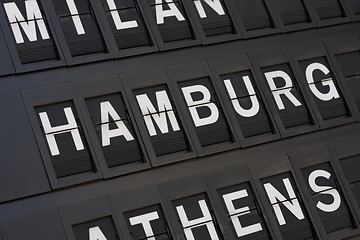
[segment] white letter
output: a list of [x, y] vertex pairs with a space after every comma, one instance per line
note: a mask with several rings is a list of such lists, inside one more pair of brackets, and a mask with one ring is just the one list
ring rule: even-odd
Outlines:
[[68, 132], [70, 132], [72, 136], [77, 151], [83, 150], [84, 146], [81, 139], [77, 124], [73, 113], [71, 107], [66, 107], [68, 108], [64, 108], [65, 115], [68, 122], [68, 124], [54, 127], [51, 126], [49, 119], [46, 112], [43, 112], [39, 113], [40, 118], [43, 126], [46, 137], [50, 150], [52, 156], [55, 156], [60, 154], [56, 141], [55, 136], [56, 135]]
[[108, 5], [114, 22], [117, 30], [132, 28], [134, 28], [138, 27], [138, 24], [136, 20], [124, 22], [120, 19], [120, 16], [117, 10], [116, 4], [115, 4], [114, 0], [107, 0]]
[[242, 227], [240, 221], [238, 217], [244, 215], [249, 214], [250, 210], [248, 206], [237, 209], [235, 209], [235, 207], [233, 203], [234, 200], [243, 198], [248, 196], [248, 194], [246, 190], [243, 190], [235, 192], [223, 195], [223, 198], [226, 206], [231, 216], [231, 220], [233, 224], [236, 231], [238, 237], [240, 237], [254, 233], [262, 230], [262, 227], [260, 223], [257, 223], [246, 227]]
[[[203, 0], [219, 15], [225, 15], [225, 12], [221, 4], [220, 0]], [[204, 9], [202, 5], [202, 1], [200, 0], [194, 0], [194, 3], [196, 7], [199, 14], [200, 18], [206, 18], [207, 16]]]
[[325, 177], [323, 178], [329, 179], [331, 175], [330, 173], [324, 170], [315, 170], [309, 175], [308, 180], [310, 186], [313, 191], [320, 194], [330, 194], [334, 198], [334, 202], [330, 204], [326, 204], [319, 201], [316, 205], [319, 209], [325, 212], [333, 212], [337, 210], [340, 206], [341, 204], [341, 200], [339, 192], [336, 189], [329, 186], [318, 186], [315, 181], [316, 181], [316, 178], [321, 177]]
[[178, 8], [176, 6], [172, 1], [173, 0], [165, 0], [165, 1], [170, 9], [168, 10], [163, 10], [162, 4], [162, 0], [156, 0], [155, 5], [156, 3], [156, 14], [157, 24], [164, 24], [164, 18], [167, 17], [175, 16], [176, 17], [178, 21], [184, 21], [185, 19]]
[[313, 94], [319, 99], [325, 101], [329, 101], [334, 98], [334, 99], [339, 98], [339, 95], [332, 78], [325, 79], [321, 82], [323, 86], [328, 86], [330, 91], [326, 94], [321, 93], [316, 87], [314, 83], [313, 74], [314, 70], [320, 70], [326, 75], [330, 72], [328, 68], [322, 64], [320, 63], [311, 63], [306, 69], [306, 77], [308, 84], [309, 82], [309, 87]]
[[37, 23], [42, 39], [45, 40], [50, 38], [43, 19], [40, 9], [36, 0], [26, 0], [25, 3], [26, 12], [27, 16], [27, 21], [23, 16], [17, 6], [15, 2], [3, 3], [11, 27], [13, 32], [13, 34], [17, 44], [24, 43], [24, 39], [20, 30], [20, 25], [28, 38], [30, 42], [37, 41], [36, 27], [35, 22]]
[[130, 218], [129, 220], [132, 226], [133, 225], [142, 224], [144, 231], [147, 238], [147, 240], [156, 240], [154, 236], [153, 238], [154, 235], [150, 222], [151, 221], [158, 219], [159, 219], [158, 213], [156, 211], [150, 213], [134, 217]]
[[286, 179], [283, 179], [284, 184], [291, 200], [286, 199], [280, 192], [269, 183], [264, 184], [265, 189], [275, 212], [277, 218], [280, 225], [285, 225], [286, 223], [284, 217], [280, 208], [279, 203], [277, 203], [277, 199], [280, 202], [291, 212], [300, 220], [304, 219], [305, 218], [301, 209], [298, 199], [297, 199], [294, 191], [288, 178], [284, 178]]
[[[273, 95], [279, 109], [280, 110], [281, 110], [285, 109], [284, 105], [281, 99], [280, 95], [283, 94], [296, 106], [300, 106], [302, 105], [295, 97], [291, 92], [292, 85], [292, 81], [290, 77], [286, 72], [282, 71], [278, 70], [280, 71], [274, 71], [265, 73], [265, 76], [268, 82], [268, 83]], [[280, 77], [284, 79], [285, 81], [285, 86], [280, 88], [277, 88], [275, 84], [274, 79]]]
[[107, 239], [101, 230], [98, 226], [90, 228], [89, 229], [89, 240], [107, 240]]
[[[205, 86], [201, 85], [195, 85], [193, 86], [185, 87], [181, 88], [182, 91], [188, 106], [189, 106], [189, 110], [195, 125], [197, 127], [214, 123], [218, 120], [219, 116], [219, 111], [216, 105], [215, 104], [210, 102], [211, 98], [211, 96], [210, 92]], [[207, 107], [209, 108], [211, 112], [210, 116], [201, 119], [196, 109], [199, 107]], [[192, 95], [190, 94], [195, 92], [201, 92], [204, 96], [202, 100], [194, 101], [191, 96]]]
[[205, 200], [200, 200], [198, 202], [203, 215], [203, 217], [189, 221], [187, 217], [183, 206], [181, 205], [176, 207], [176, 209], [179, 215], [180, 219], [181, 222], [184, 229], [184, 232], [187, 240], [195, 240], [194, 236], [191, 229], [202, 226], [206, 226], [211, 238], [211, 240], [219, 240], [219, 238], [216, 232], [215, 226], [214, 226], [212, 217], [206, 204]]
[[232, 104], [234, 108], [238, 114], [244, 117], [248, 117], [249, 118], [255, 116], [259, 111], [260, 107], [259, 102], [255, 94], [256, 94], [254, 89], [248, 76], [244, 76], [243, 79], [246, 87], [250, 96], [251, 104], [252, 102], [252, 107], [249, 109], [245, 109], [241, 107], [239, 101], [235, 98], [237, 98], [235, 91], [230, 80], [228, 79], [223, 81], [229, 94]]
[[75, 4], [74, 0], [66, 0], [70, 13], [78, 35], [82, 35], [85, 34], [85, 31], [82, 24], [77, 8]]
[[164, 91], [155, 92], [158, 106], [158, 114], [155, 108], [146, 94], [137, 95], [136, 97], [144, 119], [150, 135], [151, 136], [157, 135], [157, 133], [151, 118], [152, 117], [158, 126], [162, 134], [168, 133], [169, 132], [168, 128], [166, 115], [168, 115], [173, 131], [177, 131], [181, 129], [180, 128], [176, 119], [171, 103], [165, 90]]
[[[127, 141], [131, 141], [135, 139], [134, 138], [113, 107], [109, 101], [105, 101], [107, 102], [101, 102], [100, 104], [101, 116], [101, 120], [102, 126], [101, 124], [102, 142], [102, 146], [106, 146], [110, 145], [110, 138], [116, 137], [119, 136], [124, 136]], [[115, 122], [117, 129], [114, 129], [110, 130], [109, 127], [109, 114]]]

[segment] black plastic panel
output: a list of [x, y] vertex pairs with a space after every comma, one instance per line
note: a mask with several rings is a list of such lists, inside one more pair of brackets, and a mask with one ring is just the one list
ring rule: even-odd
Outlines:
[[[43, 131], [45, 140], [48, 144], [52, 163], [57, 177], [60, 178], [86, 172], [95, 172], [96, 170], [94, 167], [92, 157], [87, 145], [88, 145], [83, 134], [83, 130], [79, 124], [79, 120], [75, 109], [73, 103], [69, 101], [70, 102], [59, 103], [51, 105], [35, 107], [35, 109], [39, 117], [39, 123]], [[55, 141], [51, 139], [55, 137]]]
[[209, 61], [210, 68], [213, 73], [214, 83], [218, 88], [219, 98], [223, 100], [224, 107], [235, 130], [242, 146], [254, 145], [260, 142], [270, 141], [280, 137], [279, 131], [276, 125], [268, 103], [257, 80], [250, 62], [247, 56], [242, 55], [233, 56]]
[[[277, 110], [285, 128], [286, 129], [296, 127], [313, 125], [313, 121], [310, 114], [309, 110], [305, 102], [302, 94], [297, 82], [296, 82], [294, 74], [289, 64], [278, 65], [269, 67], [265, 67], [261, 69], [267, 80], [268, 90], [273, 97], [274, 104], [277, 106]], [[291, 81], [290, 83], [289, 78]]]
[[[169, 86], [165, 71], [161, 69], [153, 69], [134, 73], [124, 74], [120, 76], [128, 99], [145, 146], [149, 155], [150, 161], [155, 165], [178, 161], [186, 159], [195, 155], [194, 147], [189, 136], [183, 116], [180, 113], [179, 108], [173, 94], [172, 90]], [[148, 79], [145, 81], [142, 79]]]
[[[220, 189], [217, 190], [218, 194], [221, 199], [222, 206], [227, 213], [227, 218], [229, 222], [234, 222], [231, 224], [233, 233], [235, 239], [244, 239], [248, 240], [257, 239], [271, 239], [271, 237], [265, 222], [264, 216], [260, 208], [252, 188], [249, 182], [244, 183]], [[234, 227], [238, 220], [240, 224], [240, 226], [244, 229], [238, 230]], [[228, 205], [234, 208], [230, 212]]]
[[[168, 230], [168, 226], [163, 212], [160, 205], [155, 205], [144, 208], [124, 213], [126, 220], [132, 239], [139, 240], [148, 238], [152, 238], [164, 240], [168, 240], [172, 239], [172, 238]], [[151, 231], [148, 230], [147, 224], [150, 224]], [[144, 230], [144, 226], [146, 226], [146, 230]]]
[[[329, 163], [323, 163], [321, 164], [302, 169], [303, 177], [308, 180], [308, 184], [313, 184], [308, 186], [313, 202], [317, 206], [317, 210], [327, 233], [331, 233], [337, 231], [345, 229], [350, 230], [354, 228], [353, 224], [353, 220], [346, 202], [335, 175], [334, 171]], [[313, 182], [311, 176], [317, 176]], [[335, 202], [335, 198], [340, 201], [341, 202]]]
[[20, 0], [12, 1], [5, 0], [0, 2], [2, 2], [8, 22], [9, 26], [12, 31], [13, 37], [21, 64], [27, 64], [46, 61], [55, 61], [60, 59], [57, 48], [54, 41], [52, 32], [49, 27], [49, 23], [44, 13], [41, 2], [37, 1], [30, 2], [29, 0], [25, 5], [25, 2]]
[[[195, 80], [185, 81], [177, 84], [184, 94], [184, 99], [194, 122], [195, 129], [202, 147], [225, 142], [233, 142], [229, 127], [224, 115], [220, 105], [219, 107], [217, 96], [210, 80], [210, 79], [205, 78]], [[219, 116], [214, 120], [213, 116]], [[205, 94], [209, 94], [208, 96], [204, 96]], [[198, 117], [200, 119], [195, 121]], [[199, 86], [199, 89], [196, 87]]]
[[[195, 39], [191, 25], [188, 19], [184, 8], [180, 0], [172, 1], [167, 1], [159, 0], [157, 1], [149, 1], [151, 12], [154, 17], [162, 39], [164, 43], [174, 42], [178, 41]], [[166, 11], [171, 11], [172, 14], [169, 16], [166, 15]], [[159, 12], [163, 12], [164, 16]]]
[[324, 20], [338, 18], [342, 18], [346, 16], [344, 12], [344, 10], [340, 0], [312, 0], [314, 6], [318, 15], [320, 20]]
[[212, 208], [209, 202], [208, 198], [206, 194], [200, 194], [192, 196], [185, 198], [176, 200], [172, 202], [174, 208], [175, 208], [178, 215], [178, 221], [181, 222], [185, 236], [188, 240], [191, 236], [195, 239], [214, 239], [217, 235], [218, 239], [223, 239], [218, 225], [212, 213]]
[[359, 166], [360, 159], [360, 155], [355, 155], [350, 157], [344, 158], [340, 160], [340, 164], [343, 170], [347, 180], [351, 187], [351, 189], [359, 206], [360, 206], [360, 178], [356, 171], [353, 170], [358, 168], [356, 167]]
[[141, 188], [134, 189], [126, 192], [121, 192], [111, 195], [111, 199], [123, 231], [124, 239], [138, 239], [136, 240], [151, 238], [167, 240], [173, 239], [174, 234], [167, 214], [164, 209], [158, 187], [155, 184]]
[[118, 224], [116, 220], [110, 200], [106, 197], [102, 197], [63, 206], [58, 210], [68, 239], [75, 240], [102, 239], [115, 240], [122, 239]]
[[[108, 178], [150, 167], [149, 159], [134, 118], [126, 98], [118, 76], [115, 75], [81, 81], [72, 84], [79, 104], [79, 110], [84, 118], [84, 126], [88, 131], [101, 169], [104, 177]], [[102, 85], [98, 86], [100, 80]]]
[[360, 75], [360, 69], [356, 66], [359, 66], [360, 64], [360, 52], [358, 51], [353, 51], [355, 52], [351, 52], [340, 54], [337, 55], [336, 58], [341, 68], [344, 77], [352, 77], [358, 75]]
[[244, 1], [234, 0], [235, 5], [239, 15], [240, 15], [243, 24], [246, 31], [249, 31], [263, 29], [274, 28], [274, 24], [271, 16], [267, 6], [264, 0], [246, 0]]
[[360, 1], [358, 0], [349, 0], [350, 5], [352, 10], [355, 15], [360, 15]]
[[134, 0], [123, 1], [119, 0], [110, 1], [102, 0], [102, 4], [105, 11], [106, 17], [109, 23], [117, 45], [118, 49], [120, 50], [132, 48], [136, 48], [148, 46], [148, 47], [153, 45], [152, 41], [145, 23], [141, 12], [137, 2]]
[[[324, 121], [336, 118], [346, 117], [350, 116], [347, 105], [343, 99], [342, 94], [340, 90], [337, 86], [337, 81], [333, 74], [330, 66], [325, 57], [313, 59], [299, 62], [303, 74], [306, 75], [308, 86], [315, 96], [314, 95], [315, 102]], [[315, 69], [307, 76], [306, 74], [313, 64], [318, 64], [314, 67]], [[327, 98], [321, 95], [332, 95], [331, 99], [327, 99]], [[311, 82], [310, 76], [314, 79]], [[325, 69], [319, 69], [320, 67]]]
[[[283, 217], [281, 221], [279, 217], [280, 213], [278, 216], [279, 227], [283, 238], [291, 240], [296, 239], [316, 239], [316, 238], [313, 232], [312, 226], [302, 200], [299, 194], [291, 173], [284, 173], [262, 179], [261, 178], [261, 182], [266, 190], [265, 185], [273, 186], [267, 189], [268, 196], [272, 188], [275, 188], [277, 192], [281, 194], [284, 198], [283, 200], [275, 197], [278, 194], [271, 195], [273, 199], [269, 199], [273, 206], [273, 210], [278, 209]], [[292, 205], [298, 215], [296, 217], [285, 205]]]
[[[166, 85], [161, 85], [155, 87], [135, 90], [133, 94], [136, 96], [142, 115], [143, 120], [148, 127], [149, 134], [157, 156], [161, 156], [179, 152], [187, 152], [190, 150], [184, 133], [182, 129], [180, 120], [179, 120], [177, 111], [172, 104], [173, 101]], [[166, 122], [160, 124], [161, 128], [159, 126], [156, 121], [160, 118], [162, 119], [166, 118]], [[154, 106], [155, 112], [153, 112], [147, 108], [148, 104], [149, 103]], [[164, 105], [157, 105], [160, 100], [158, 99], [165, 99]], [[144, 99], [149, 100], [149, 102], [141, 101]], [[167, 102], [171, 105], [166, 106]]]
[[53, 3], [58, 17], [66, 40], [71, 54], [73, 57], [91, 54], [99, 53], [103, 53], [107, 52], [107, 50], [95, 16], [94, 16], [92, 8], [90, 2], [87, 0], [83, 0], [72, 2], [75, 4], [67, 4], [67, 1], [63, 0], [54, 0]]
[[338, 176], [340, 183], [343, 183], [342, 188], [344, 194], [348, 201], [350, 210], [353, 209], [352, 213], [359, 219], [360, 215], [359, 209], [360, 203], [360, 199], [359, 178], [357, 172], [357, 168], [360, 157], [360, 152], [358, 147], [359, 143], [359, 138], [357, 137], [355, 138], [350, 138], [346, 140], [327, 145], [327, 148], [329, 151], [333, 160], [334, 168], [339, 172]]
[[134, 125], [129, 116], [129, 112], [126, 107], [122, 95], [120, 93], [94, 98], [86, 99], [87, 106], [95, 129], [99, 140], [101, 144], [107, 165], [109, 168], [126, 164], [137, 162], [144, 163], [143, 155], [134, 129]]
[[74, 235], [75, 233], [76, 240], [85, 240], [95, 238], [106, 237], [106, 239], [113, 240], [119, 239], [119, 237], [116, 231], [113, 221], [111, 217], [106, 217], [83, 223], [74, 225], [73, 227]]
[[210, 70], [204, 61], [172, 66], [166, 68], [166, 72], [171, 82], [174, 93], [174, 97], [178, 99], [181, 112], [184, 116], [198, 154], [200, 155], [223, 151], [227, 149], [231, 149], [239, 146], [233, 134], [233, 130], [232, 126], [228, 121], [227, 113], [223, 109], [223, 102], [218, 95], [218, 91], [211, 78]]
[[253, 74], [249, 71], [244, 71], [230, 74], [222, 75], [220, 77], [227, 90], [228, 97], [236, 113], [237, 120], [240, 127], [245, 138], [252, 137], [260, 135], [269, 135], [274, 134], [274, 130], [269, 116], [264, 104], [263, 100], [260, 95], [258, 88], [254, 81]]
[[250, 59], [254, 66], [254, 72], [258, 83], [265, 96], [278, 127], [282, 137], [292, 136], [298, 134], [316, 130], [319, 128], [315, 117], [311, 103], [305, 94], [306, 92], [302, 85], [299, 77], [296, 73], [294, 66], [291, 63], [291, 58], [287, 55], [283, 49], [273, 49], [263, 52], [256, 52], [249, 54]]
[[360, 65], [360, 53], [359, 51], [355, 51], [353, 52], [345, 53], [337, 55], [336, 58], [344, 76], [349, 89], [351, 93], [356, 105], [358, 109], [359, 112], [360, 110], [360, 97], [358, 93], [360, 90], [360, 68], [356, 67]]
[[285, 26], [289, 25], [305, 23], [310, 23], [311, 21], [310, 17], [305, 5], [304, 0], [281, 0], [277, 1], [273, 1], [279, 11], [280, 17], [282, 21]]
[[24, 101], [41, 154], [52, 188], [58, 188], [99, 178], [102, 174], [99, 170], [100, 168], [95, 156], [93, 148], [89, 141], [89, 137], [88, 132], [84, 129], [85, 124], [78, 110], [78, 105], [71, 85], [67, 84], [60, 84], [60, 85], [29, 89], [22, 91]]
[[231, 19], [223, 0], [212, 1], [213, 3], [208, 1], [200, 0], [195, 0], [197, 1], [192, 1], [195, 6], [200, 22], [202, 28], [206, 37], [217, 36], [221, 35], [234, 34], [235, 30]]

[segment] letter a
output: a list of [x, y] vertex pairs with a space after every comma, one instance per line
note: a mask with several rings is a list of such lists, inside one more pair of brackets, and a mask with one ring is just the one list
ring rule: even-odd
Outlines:
[[90, 228], [89, 229], [89, 240], [107, 240], [107, 239], [101, 230], [98, 226]]

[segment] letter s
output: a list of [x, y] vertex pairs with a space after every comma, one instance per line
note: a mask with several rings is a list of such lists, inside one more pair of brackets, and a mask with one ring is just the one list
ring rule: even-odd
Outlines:
[[335, 189], [329, 186], [318, 186], [315, 181], [317, 177], [323, 177], [327, 179], [329, 179], [331, 175], [330, 173], [324, 170], [316, 170], [312, 172], [311, 173], [308, 178], [308, 182], [312, 190], [317, 193], [322, 194], [327, 194], [331, 195], [334, 199], [333, 203], [329, 204], [325, 204], [320, 201], [316, 204], [316, 207], [325, 212], [333, 212], [337, 210], [340, 207], [341, 203], [341, 198], [339, 192]]

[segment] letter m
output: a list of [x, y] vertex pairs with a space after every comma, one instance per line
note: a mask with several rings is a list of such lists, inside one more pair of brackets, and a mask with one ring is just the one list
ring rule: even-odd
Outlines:
[[26, 0], [25, 4], [27, 19], [25, 19], [23, 15], [20, 11], [15, 2], [3, 3], [4, 7], [15, 39], [17, 44], [24, 43], [24, 40], [20, 28], [21, 27], [26, 35], [30, 42], [37, 41], [36, 23], [38, 25], [39, 31], [43, 40], [49, 39], [49, 35], [45, 25], [41, 11], [38, 4], [36, 0]]
[[167, 121], [167, 115], [174, 132], [180, 130], [173, 108], [167, 94], [165, 90], [163, 91], [159, 91], [155, 93], [156, 95], [158, 109], [157, 111], [146, 94], [137, 95], [136, 97], [143, 116], [145, 122], [149, 132], [150, 136], [154, 136], [158, 134], [157, 133], [152, 119], [154, 120], [160, 130], [162, 134], [168, 133], [169, 131]]

